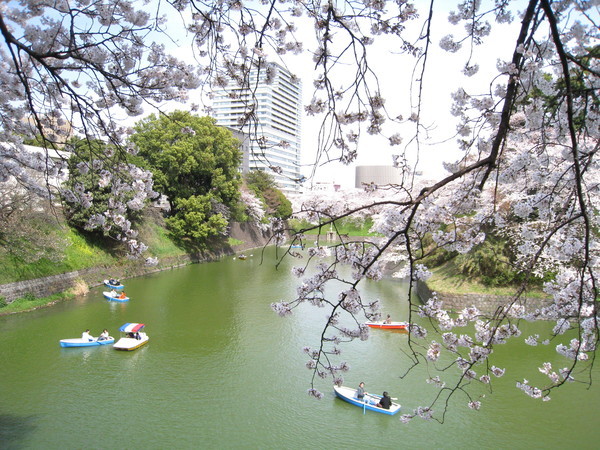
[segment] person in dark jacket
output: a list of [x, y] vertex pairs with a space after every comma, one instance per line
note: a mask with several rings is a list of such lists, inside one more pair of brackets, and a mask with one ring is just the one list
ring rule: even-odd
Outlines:
[[356, 395], [359, 400], [363, 400], [364, 397], [366, 393], [364, 389], [364, 382], [360, 382], [357, 390]]
[[382, 397], [379, 402], [376, 406], [385, 409], [390, 409], [392, 402], [391, 398], [390, 397], [386, 391], [384, 391]]

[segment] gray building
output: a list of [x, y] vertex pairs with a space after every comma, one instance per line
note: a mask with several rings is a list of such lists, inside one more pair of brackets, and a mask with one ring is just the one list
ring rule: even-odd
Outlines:
[[355, 175], [355, 188], [362, 188], [366, 185], [374, 184], [378, 186], [393, 185], [399, 185], [402, 181], [402, 170], [392, 166], [376, 165], [372, 166], [356, 166]]
[[[254, 170], [265, 170], [272, 174], [282, 191], [289, 193], [296, 192], [300, 189], [297, 182], [301, 177], [300, 169], [301, 135], [301, 85], [298, 79], [285, 69], [277, 64], [271, 64], [259, 73], [255, 70], [250, 73], [249, 86], [240, 86], [232, 80], [227, 87], [214, 91], [212, 107], [217, 124], [240, 131], [246, 138], [237, 137], [243, 142], [244, 156], [243, 171]], [[244, 123], [245, 118], [251, 114], [254, 119]], [[272, 171], [273, 166], [280, 169], [276, 172]]]

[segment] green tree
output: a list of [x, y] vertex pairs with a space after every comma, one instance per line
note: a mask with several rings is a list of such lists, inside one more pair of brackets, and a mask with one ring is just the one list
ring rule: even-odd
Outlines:
[[271, 215], [278, 218], [285, 219], [289, 218], [293, 212], [291, 203], [277, 187], [275, 180], [269, 173], [259, 170], [255, 170], [248, 173], [245, 177], [248, 188], [265, 203], [267, 214]]
[[227, 227], [230, 208], [238, 202], [240, 179], [238, 168], [241, 162], [241, 154], [238, 141], [227, 128], [216, 126], [213, 118], [201, 117], [182, 111], [176, 111], [167, 115], [156, 116], [152, 115], [136, 124], [131, 141], [137, 148], [139, 156], [145, 160], [148, 167], [153, 173], [156, 189], [166, 195], [171, 208], [171, 215], [167, 219], [167, 224], [175, 237], [191, 241], [195, 244], [204, 244], [209, 237], [222, 233]]

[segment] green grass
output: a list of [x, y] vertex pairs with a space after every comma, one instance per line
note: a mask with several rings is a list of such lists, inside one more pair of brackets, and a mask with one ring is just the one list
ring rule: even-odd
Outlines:
[[[514, 295], [519, 286], [491, 287], [486, 286], [476, 278], [461, 276], [452, 260], [445, 264], [430, 271], [434, 274], [426, 281], [427, 286], [433, 291], [451, 294], [478, 294], [508, 296]], [[526, 292], [524, 296], [535, 298], [547, 298], [547, 294], [539, 289], [531, 289]]]
[[162, 226], [149, 220], [148, 220], [141, 226], [140, 237], [141, 241], [148, 245], [149, 249], [149, 253], [153, 256], [160, 258], [179, 256], [186, 254], [185, 250], [176, 245], [174, 241], [170, 239], [168, 231]]
[[67, 300], [73, 298], [74, 294], [70, 292], [64, 292], [47, 297], [35, 298], [31, 296], [28, 296], [14, 300], [11, 304], [6, 305], [4, 301], [0, 302], [0, 315], [22, 312], [48, 306], [57, 302]]
[[[336, 231], [340, 234], [345, 234], [349, 236], [376, 236], [379, 234], [370, 232], [370, 228], [372, 227], [373, 223], [372, 219], [367, 219], [361, 223], [357, 223], [351, 220], [343, 219], [335, 222], [335, 225], [327, 225], [320, 229], [320, 234], [326, 234], [329, 230]], [[291, 228], [296, 232], [300, 230], [314, 226], [306, 221], [292, 220], [289, 221]], [[307, 233], [307, 234], [318, 234], [318, 228]]]
[[55, 232], [69, 243], [63, 250], [62, 260], [55, 261], [45, 258], [40, 259], [34, 262], [27, 262], [8, 253], [4, 252], [0, 253], [0, 265], [3, 269], [0, 273], [0, 284], [49, 276], [81, 269], [106, 264], [115, 264], [115, 258], [96, 243], [87, 239], [82, 235], [66, 226], [57, 224]]
[[232, 247], [244, 244], [244, 241], [239, 240], [234, 238], [229, 237], [227, 241], [228, 245]]
[[[63, 224], [56, 224], [53, 231], [68, 243], [63, 249], [62, 257], [58, 262], [43, 258], [31, 263], [26, 262], [6, 252], [0, 252], [0, 265], [3, 269], [0, 273], [0, 284], [45, 277], [103, 265], [110, 266], [116, 266], [124, 263], [124, 248], [109, 240], [83, 234]], [[169, 237], [168, 233], [156, 217], [148, 217], [139, 225], [140, 235], [140, 240], [150, 247], [147, 255], [162, 258], [187, 254], [184, 249], [177, 246]]]

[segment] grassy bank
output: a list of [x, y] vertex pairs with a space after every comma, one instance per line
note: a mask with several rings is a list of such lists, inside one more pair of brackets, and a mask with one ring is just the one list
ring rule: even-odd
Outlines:
[[58, 302], [73, 299], [77, 294], [71, 290], [66, 292], [55, 294], [51, 296], [38, 298], [32, 296], [28, 296], [17, 299], [7, 305], [0, 301], [0, 316], [10, 314], [30, 311], [41, 308], [53, 305]]
[[[62, 241], [67, 243], [53, 259], [42, 258], [32, 262], [27, 261], [33, 258], [20, 258], [9, 252], [0, 252], [0, 265], [4, 268], [0, 275], [0, 284], [2, 284], [39, 278], [100, 266], [114, 267], [122, 265], [127, 261], [124, 257], [122, 247], [116, 246], [110, 241], [88, 236], [70, 228], [66, 223], [57, 221], [53, 226], [52, 232]], [[163, 258], [185, 255], [185, 251], [177, 246], [169, 237], [167, 232], [162, 223], [161, 215], [149, 213], [138, 226], [140, 240], [149, 246], [148, 255]], [[37, 298], [32, 295], [17, 299], [8, 304], [0, 297], [0, 315], [31, 310], [60, 301], [70, 299], [87, 291], [87, 286], [77, 286], [75, 289], [48, 297]]]
[[[325, 234], [329, 231], [337, 231], [339, 234], [351, 236], [377, 236], [377, 233], [372, 233], [370, 230], [373, 225], [372, 219], [367, 219], [363, 221], [341, 220], [336, 221], [334, 226], [330, 225], [325, 226], [320, 230], [321, 234]], [[295, 232], [315, 226], [307, 221], [291, 220], [289, 222], [291, 228]], [[318, 230], [312, 230], [307, 234], [316, 235]]]
[[62, 248], [61, 253], [57, 254], [52, 259], [44, 258], [29, 262], [30, 258], [17, 256], [9, 252], [0, 252], [0, 265], [4, 268], [0, 275], [0, 284], [3, 284], [49, 276], [105, 264], [116, 264], [116, 258], [107, 251], [100, 243], [89, 238], [63, 224], [57, 223], [54, 232], [66, 245]]
[[[52, 259], [44, 258], [35, 260], [27, 255], [16, 255], [8, 251], [0, 252], [0, 265], [3, 269], [0, 273], [0, 284], [15, 282], [45, 277], [103, 265], [109, 266], [120, 265], [124, 260], [124, 250], [116, 242], [87, 235], [69, 227], [66, 223], [57, 220], [53, 226], [52, 233], [61, 241], [66, 243]], [[146, 215], [137, 228], [139, 232], [139, 239], [149, 247], [148, 255], [162, 258], [183, 255], [185, 251], [177, 246], [169, 237], [167, 232], [163, 225], [160, 215], [151, 213]]]
[[[477, 277], [466, 277], [459, 274], [459, 270], [451, 260], [441, 266], [431, 270], [432, 275], [426, 283], [429, 289], [433, 291], [451, 294], [477, 294], [507, 296], [513, 295], [520, 286], [513, 286], [491, 287], [484, 284]], [[535, 288], [527, 291], [525, 296], [535, 298], [546, 298], [547, 296], [540, 288]]]

